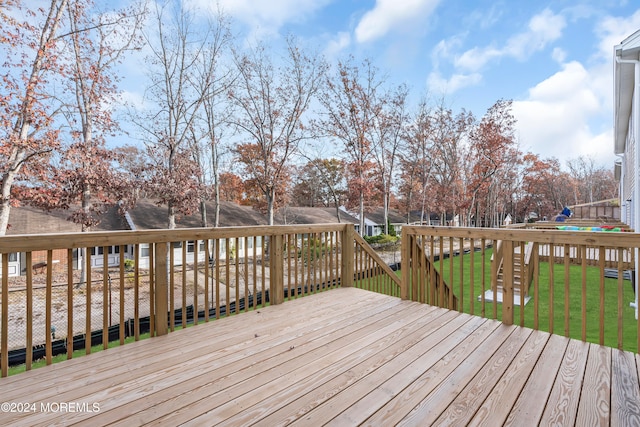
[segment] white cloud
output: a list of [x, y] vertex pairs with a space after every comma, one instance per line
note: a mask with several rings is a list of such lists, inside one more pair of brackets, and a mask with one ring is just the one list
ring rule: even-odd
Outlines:
[[528, 99], [513, 102], [513, 113], [517, 120], [517, 128], [523, 150], [533, 152], [545, 158], [554, 156], [563, 162], [569, 159], [584, 155], [592, 157], [606, 165], [613, 161], [610, 129], [593, 129], [591, 123], [601, 117], [603, 112], [603, 97], [606, 97], [599, 84], [593, 84], [593, 71], [587, 70], [578, 61], [565, 64], [561, 70], [529, 90]]
[[436, 44], [431, 53], [431, 58], [434, 68], [438, 68], [440, 64], [440, 59], [445, 59], [452, 60], [454, 57], [453, 52], [463, 44], [464, 35], [458, 35], [445, 40], [442, 40]]
[[429, 90], [436, 93], [449, 94], [453, 93], [465, 87], [476, 85], [483, 78], [479, 73], [468, 74], [454, 74], [448, 79], [443, 78], [439, 72], [431, 72], [427, 79], [427, 86]]
[[405, 0], [401, 1], [393, 0], [376, 0], [376, 6], [364, 15], [356, 27], [355, 34], [356, 40], [361, 43], [372, 41], [382, 37], [392, 30], [397, 29], [403, 29], [406, 25], [423, 19], [428, 15], [435, 10], [441, 0]]
[[466, 51], [461, 55], [455, 59], [454, 64], [456, 67], [475, 71], [479, 70], [484, 67], [484, 65], [493, 59], [503, 56], [503, 51], [492, 47], [481, 48], [475, 47]]
[[339, 53], [351, 45], [351, 38], [350, 33], [346, 32], [339, 32], [333, 39], [329, 41], [326, 47], [324, 52], [327, 57], [332, 58], [339, 54]]
[[564, 17], [555, 14], [548, 9], [544, 9], [540, 14], [533, 16], [529, 22], [527, 30], [517, 34], [508, 39], [504, 46], [500, 48], [494, 46], [480, 47], [475, 47], [465, 52], [461, 55], [457, 57], [454, 63], [457, 67], [472, 71], [477, 71], [481, 69], [489, 62], [497, 58], [506, 56], [515, 58], [521, 60], [528, 58], [532, 53], [543, 49], [550, 43], [561, 37], [562, 31], [566, 25]]
[[[276, 32], [280, 27], [288, 22], [297, 21], [302, 21], [308, 16], [332, 2], [334, 0], [274, 0], [266, 1], [244, 0], [218, 0], [223, 11], [251, 27], [257, 28], [261, 28], [263, 32]], [[193, 0], [194, 4], [198, 5], [205, 10], [216, 7], [216, 3], [209, 0]]]

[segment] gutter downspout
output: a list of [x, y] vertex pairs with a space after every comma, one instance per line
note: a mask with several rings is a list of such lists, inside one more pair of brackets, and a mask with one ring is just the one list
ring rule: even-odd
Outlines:
[[620, 162], [620, 182], [618, 188], [619, 195], [618, 200], [620, 204], [620, 214], [622, 222], [629, 223], [626, 213], [626, 207], [627, 203], [626, 200], [623, 200], [624, 194], [623, 189], [624, 191], [624, 184], [626, 175], [626, 171], [624, 167], [624, 163], [626, 156], [623, 154], [613, 154], [618, 158]]
[[[621, 59], [617, 51], [616, 54], [616, 63], [634, 64], [634, 86], [632, 112], [631, 118], [634, 123], [634, 166], [634, 182], [633, 205], [633, 210], [634, 228], [637, 232], [640, 225], [640, 184], [639, 180], [640, 158], [640, 60], [634, 59]], [[635, 301], [629, 304], [635, 308], [635, 316], [638, 320], [638, 285], [640, 277], [640, 267], [639, 252], [636, 247], [635, 254]]]

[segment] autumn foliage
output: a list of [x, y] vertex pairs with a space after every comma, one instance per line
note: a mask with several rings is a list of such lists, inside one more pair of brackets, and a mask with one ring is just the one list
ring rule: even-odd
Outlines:
[[[569, 161], [565, 170], [558, 160], [522, 150], [510, 100], [499, 99], [480, 116], [425, 97], [415, 106], [409, 104], [412, 88], [388, 83], [386, 76], [369, 59], [341, 58], [333, 66], [290, 36], [284, 39], [279, 52], [275, 45], [234, 40], [231, 20], [221, 12], [200, 34], [201, 14], [188, 3], [147, 3], [155, 13], [150, 18], [143, 6], [104, 12], [89, 0], [52, 0], [40, 10], [18, 0], [5, 0], [0, 8], [0, 184], [0, 235], [6, 232], [11, 205], [30, 203], [44, 209], [63, 209], [86, 230], [96, 225], [106, 208], [116, 203], [124, 210], [134, 208], [137, 197], [151, 198], [167, 208], [167, 228], [176, 227], [176, 216], [204, 213], [205, 202], [219, 200], [251, 205], [266, 214], [272, 224], [275, 210], [291, 205], [347, 207], [363, 219], [367, 212], [383, 207], [399, 209], [408, 221], [498, 227], [508, 213], [517, 221], [554, 216], [563, 206], [614, 198], [618, 188], [610, 170], [596, 166], [593, 159], [582, 157]], [[146, 77], [144, 106], [132, 106], [125, 118], [114, 116], [124, 73], [118, 68], [124, 56], [138, 54], [141, 44], [144, 35]], [[126, 127], [137, 129], [125, 136], [120, 131]], [[114, 148], [113, 135], [123, 135]]]

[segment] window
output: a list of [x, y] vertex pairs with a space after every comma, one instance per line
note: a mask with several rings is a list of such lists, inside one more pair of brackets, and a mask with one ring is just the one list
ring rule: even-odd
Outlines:
[[[97, 255], [103, 255], [104, 253], [104, 248], [106, 248], [101, 246], [99, 247], [93, 247], [89, 250], [92, 256]], [[108, 246], [107, 249], [107, 254], [119, 254], [120, 252], [120, 246]]]
[[140, 244], [140, 256], [143, 257], [149, 257], [150, 252], [149, 248], [149, 244]]
[[189, 253], [193, 253], [195, 249], [194, 246], [195, 246], [195, 242], [193, 241], [188, 241], [187, 244], [187, 252]]
[[11, 262], [17, 262], [18, 260], [18, 253], [14, 252], [10, 253], [9, 253], [8, 257], [8, 261]]

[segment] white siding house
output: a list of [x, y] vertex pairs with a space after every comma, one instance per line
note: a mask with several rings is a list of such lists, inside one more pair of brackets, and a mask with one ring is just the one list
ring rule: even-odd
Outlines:
[[640, 98], [638, 94], [640, 85], [640, 30], [615, 46], [614, 79], [614, 152], [619, 158], [616, 164], [616, 175], [620, 180], [621, 219], [635, 229], [639, 229], [640, 217], [640, 198], [638, 194], [640, 187], [636, 185], [638, 178], [638, 166], [640, 162], [640, 151], [636, 149], [636, 142], [640, 137]]
[[[629, 225], [635, 230], [640, 229], [640, 186], [638, 182], [640, 175], [640, 150], [637, 146], [640, 136], [640, 29], [614, 47], [614, 153], [619, 157], [615, 166], [615, 175], [619, 179], [620, 189], [621, 220]], [[636, 254], [635, 278], [636, 290], [636, 318], [638, 315], [638, 298], [637, 285], [639, 281], [638, 254]]]

